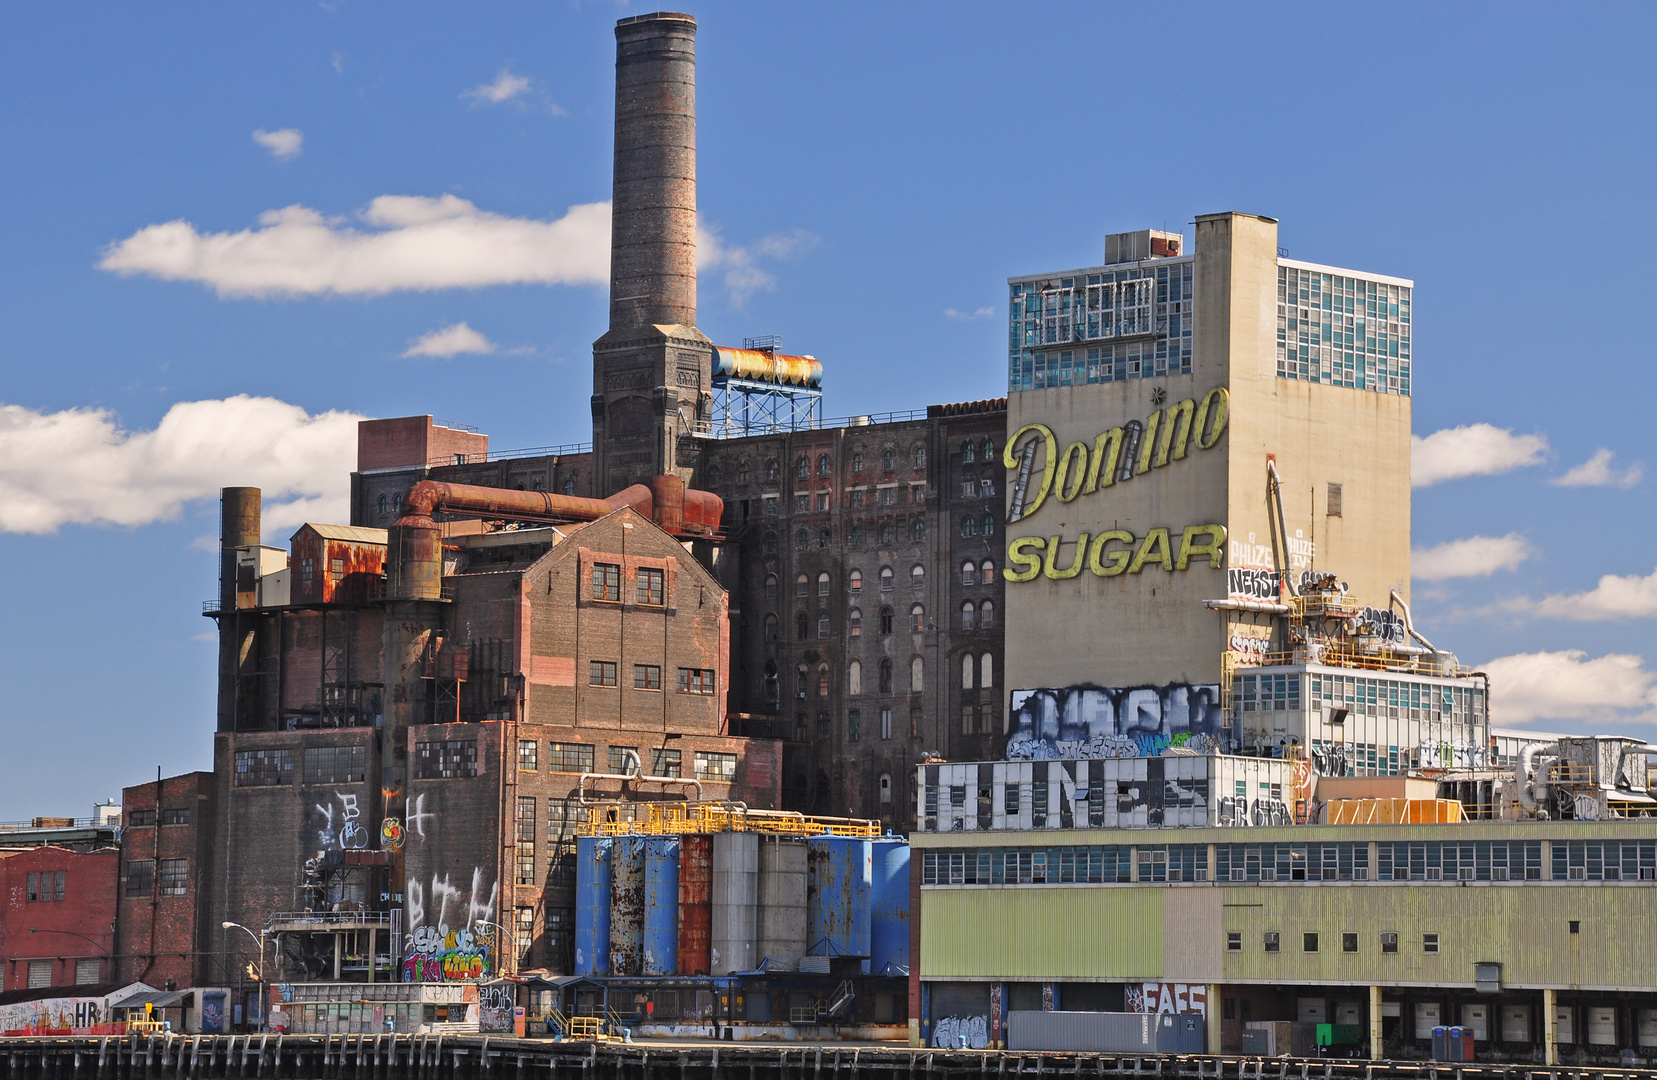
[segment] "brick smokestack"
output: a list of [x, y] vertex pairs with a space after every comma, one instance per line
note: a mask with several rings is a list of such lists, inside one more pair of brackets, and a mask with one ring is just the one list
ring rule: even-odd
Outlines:
[[617, 64], [610, 297], [610, 332], [656, 325], [696, 326], [695, 19], [683, 13], [656, 13], [621, 19], [616, 26]]

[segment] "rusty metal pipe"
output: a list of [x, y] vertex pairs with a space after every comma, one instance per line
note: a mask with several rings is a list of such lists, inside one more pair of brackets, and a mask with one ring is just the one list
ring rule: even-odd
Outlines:
[[674, 535], [712, 536], [717, 530], [723, 511], [723, 500], [709, 492], [685, 490], [682, 480], [675, 476], [656, 476], [601, 500], [539, 491], [512, 490], [425, 480], [414, 485], [404, 500], [405, 516], [397, 525], [427, 525], [436, 512], [462, 516], [551, 523], [593, 521], [623, 507], [630, 507]]

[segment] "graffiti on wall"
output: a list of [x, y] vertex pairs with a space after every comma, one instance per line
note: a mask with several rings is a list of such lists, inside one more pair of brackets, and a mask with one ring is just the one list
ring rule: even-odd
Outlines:
[[1381, 609], [1373, 607], [1365, 607], [1358, 613], [1354, 628], [1357, 633], [1375, 637], [1390, 645], [1403, 646], [1408, 644], [1408, 634], [1402, 617], [1390, 609]]
[[492, 939], [480, 939], [474, 930], [479, 921], [493, 922], [498, 891], [498, 882], [485, 883], [484, 870], [474, 867], [469, 892], [454, 885], [449, 875], [433, 876], [428, 885], [413, 877], [407, 879], [406, 910], [409, 929], [403, 966], [404, 982], [447, 982], [479, 979], [491, 970]]
[[331, 799], [313, 805], [308, 815], [314, 850], [357, 850], [369, 848], [372, 832], [364, 820], [356, 793], [336, 792]]
[[1147, 1014], [1179, 1014], [1194, 1013], [1206, 1016], [1206, 984], [1195, 984], [1152, 982], [1130, 983], [1126, 989], [1126, 1008], [1128, 1012]]
[[1172, 748], [1186, 748], [1202, 754], [1221, 744], [1225, 731], [1218, 684], [1173, 684], [1160, 687], [1085, 687], [1021, 690], [1012, 692], [1013, 723], [1006, 750], [1007, 760], [1038, 760], [1157, 756]]
[[1259, 798], [1252, 800], [1245, 797], [1225, 796], [1218, 801], [1218, 825], [1226, 827], [1254, 827], [1285, 826], [1295, 824], [1294, 815], [1285, 801], [1280, 798]]
[[987, 1016], [951, 1016], [940, 1018], [933, 1024], [933, 1047], [938, 1048], [954, 1048], [987, 1049], [989, 1045], [989, 1028]]
[[125, 1028], [118, 1028], [113, 1032], [105, 1030], [107, 998], [69, 997], [65, 996], [17, 1003], [0, 1006], [0, 1035], [15, 1036], [82, 1033], [97, 1034], [119, 1033]]
[[479, 1030], [483, 1032], [512, 1033], [515, 1029], [515, 1007], [514, 984], [505, 981], [479, 985]]
[[1269, 656], [1271, 641], [1271, 627], [1246, 624], [1233, 624], [1228, 640], [1228, 647], [1236, 656], [1239, 663], [1248, 664], [1264, 664]]

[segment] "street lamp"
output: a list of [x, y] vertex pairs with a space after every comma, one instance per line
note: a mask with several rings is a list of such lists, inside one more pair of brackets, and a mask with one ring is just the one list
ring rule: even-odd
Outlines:
[[[515, 939], [511, 932], [504, 926], [498, 923], [487, 920], [480, 919], [475, 921], [474, 928], [481, 937], [485, 935], [485, 927], [493, 927], [503, 935], [512, 951], [513, 964], [514, 970], [519, 957]], [[508, 974], [503, 969], [496, 973], [503, 975]]]
[[267, 992], [263, 976], [263, 961], [266, 932], [256, 932], [241, 924], [231, 921], [225, 921], [220, 924], [223, 929], [239, 929], [249, 934], [254, 940], [259, 949], [255, 979], [259, 983], [260, 1005], [260, 1031], [268, 1031], [268, 1001], [264, 1000]]
[[112, 947], [106, 947], [96, 940], [86, 935], [77, 932], [64, 930], [44, 929], [31, 927], [27, 931], [32, 934], [42, 933], [67, 935], [75, 937], [87, 942], [102, 951], [104, 958], [112, 958]]

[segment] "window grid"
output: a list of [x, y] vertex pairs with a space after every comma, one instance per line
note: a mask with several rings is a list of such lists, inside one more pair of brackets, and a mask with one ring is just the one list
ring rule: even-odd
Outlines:
[[549, 770], [556, 772], [594, 772], [595, 745], [553, 742], [549, 744]]
[[363, 781], [366, 773], [367, 747], [363, 745], [348, 746], [307, 747], [304, 751], [304, 775], [306, 783], [355, 783]]
[[1277, 339], [1277, 374], [1284, 378], [1410, 397], [1411, 321], [1412, 288], [1358, 278], [1282, 266], [1278, 270]]
[[1056, 286], [1020, 282], [1010, 287], [1009, 341], [1009, 389], [1014, 391], [1190, 373], [1194, 322], [1193, 261], [1189, 258], [1060, 279]]

